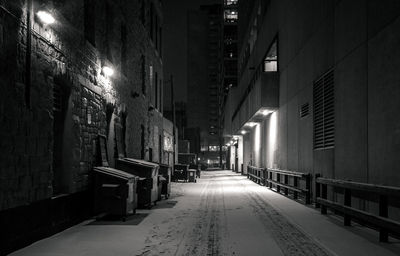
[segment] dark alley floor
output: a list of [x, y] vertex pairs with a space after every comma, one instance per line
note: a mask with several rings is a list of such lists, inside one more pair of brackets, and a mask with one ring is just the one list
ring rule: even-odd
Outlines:
[[351, 227], [342, 227], [340, 218], [320, 215], [318, 211], [273, 192], [248, 180], [243, 176], [227, 171], [203, 172], [197, 183], [173, 183], [172, 194], [168, 200], [163, 200], [150, 210], [140, 210], [126, 221], [101, 221], [89, 220], [67, 230], [16, 252], [11, 255], [47, 256], [82, 255], [248, 255], [395, 255], [400, 255], [400, 245], [397, 240], [387, 244], [378, 243], [378, 232], [355, 225]]

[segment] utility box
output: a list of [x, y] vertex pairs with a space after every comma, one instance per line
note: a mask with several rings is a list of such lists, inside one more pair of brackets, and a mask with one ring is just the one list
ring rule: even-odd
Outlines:
[[151, 208], [152, 205], [155, 204], [158, 199], [158, 183], [159, 165], [157, 164], [141, 160], [129, 158], [116, 159], [116, 168], [126, 172], [140, 177], [138, 184], [138, 188], [137, 192], [138, 196], [138, 206]]
[[168, 198], [170, 196], [171, 190], [171, 180], [172, 176], [171, 172], [171, 168], [169, 165], [163, 164], [159, 164], [160, 168], [159, 170], [159, 174], [163, 176], [165, 180], [165, 181], [162, 182], [162, 185], [161, 194], [165, 196], [165, 198]]
[[112, 215], [118, 215], [124, 217], [128, 215], [135, 214], [137, 206], [137, 193], [136, 195], [138, 177], [133, 175], [113, 168], [105, 167], [93, 167], [94, 187], [94, 210], [96, 214], [104, 213]]

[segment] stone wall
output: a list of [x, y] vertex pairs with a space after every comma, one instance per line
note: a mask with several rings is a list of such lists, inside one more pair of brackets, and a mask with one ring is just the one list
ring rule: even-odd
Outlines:
[[[34, 12], [45, 6], [57, 20], [54, 24], [47, 25], [41, 24], [37, 17], [33, 17], [31, 60], [31, 70], [26, 66], [27, 36], [26, 1], [9, 1], [3, 4], [0, 10], [0, 124], [0, 210], [6, 209], [48, 198], [60, 193], [72, 193], [89, 189], [91, 169], [94, 163], [94, 142], [99, 134], [108, 136], [109, 161], [112, 166], [115, 151], [115, 124], [122, 124], [123, 115], [126, 115], [126, 125], [124, 137], [127, 157], [140, 158], [141, 144], [140, 126], [145, 126], [145, 149], [152, 148], [155, 156], [159, 156], [159, 135], [163, 135], [162, 109], [149, 111], [154, 97], [149, 74], [149, 65], [158, 73], [158, 79], [162, 81], [162, 63], [159, 54], [148, 33], [150, 22], [149, 18], [142, 24], [137, 1], [96, 1], [95, 7], [96, 13], [95, 19], [96, 31], [95, 46], [85, 40], [84, 25], [84, 1], [73, 0], [69, 1], [34, 1]], [[124, 24], [127, 28], [126, 72], [122, 72], [121, 31]], [[142, 93], [140, 58], [143, 54], [146, 59], [146, 94]], [[111, 31], [104, 14], [110, 6], [114, 17]], [[101, 70], [104, 65], [112, 67], [115, 71], [113, 77], [106, 77]], [[26, 72], [31, 72], [31, 85], [26, 82]], [[62, 127], [55, 128], [55, 124], [59, 124], [61, 119]], [[151, 1], [145, 1], [147, 10]], [[154, 5], [158, 5], [159, 1], [154, 1]], [[152, 157], [156, 162], [160, 159]], [[26, 100], [28, 94], [30, 102]]]

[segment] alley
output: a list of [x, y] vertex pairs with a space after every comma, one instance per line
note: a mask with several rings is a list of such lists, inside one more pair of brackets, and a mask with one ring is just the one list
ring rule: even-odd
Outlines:
[[45, 255], [202, 255], [344, 255], [399, 255], [399, 246], [394, 243], [384, 245], [376, 243], [376, 234], [360, 227], [345, 229], [331, 217], [322, 216], [315, 210], [288, 199], [250, 181], [244, 176], [228, 171], [204, 172], [197, 183], [173, 183], [172, 196], [167, 200], [160, 201], [152, 210], [140, 210], [125, 222], [118, 220], [89, 220], [52, 237], [38, 242], [11, 255], [17, 256], [28, 255], [32, 256]]

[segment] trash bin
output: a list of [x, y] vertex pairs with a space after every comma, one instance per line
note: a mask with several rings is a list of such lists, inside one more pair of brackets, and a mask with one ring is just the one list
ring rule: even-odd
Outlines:
[[160, 174], [165, 178], [165, 182], [162, 182], [162, 185], [161, 194], [165, 196], [165, 198], [168, 198], [170, 196], [171, 190], [171, 168], [169, 165], [163, 164], [159, 164], [160, 168], [159, 170], [159, 174]]
[[137, 186], [137, 181], [138, 177], [116, 169], [107, 167], [93, 167], [94, 189], [94, 210], [96, 214], [101, 214], [103, 213], [113, 215], [118, 215], [124, 218], [128, 215], [135, 214], [137, 206], [137, 196], [136, 192]]
[[175, 181], [182, 180], [184, 181], [188, 181], [188, 169], [189, 165], [185, 164], [175, 164], [174, 169], [173, 176], [173, 180]]
[[116, 159], [116, 168], [131, 174], [136, 175], [140, 177], [137, 191], [138, 195], [138, 207], [144, 207], [151, 208], [152, 204], [155, 204], [158, 199], [158, 181], [159, 165], [157, 164], [141, 160], [130, 158], [125, 158], [121, 159]]
[[162, 175], [158, 175], [158, 200], [160, 201], [162, 198], [162, 190], [163, 184], [167, 183], [166, 182], [166, 180]]
[[196, 170], [194, 169], [189, 169], [188, 172], [188, 178], [189, 176], [188, 181], [191, 182], [195, 182], [195, 183], [197, 182], [196, 177]]

